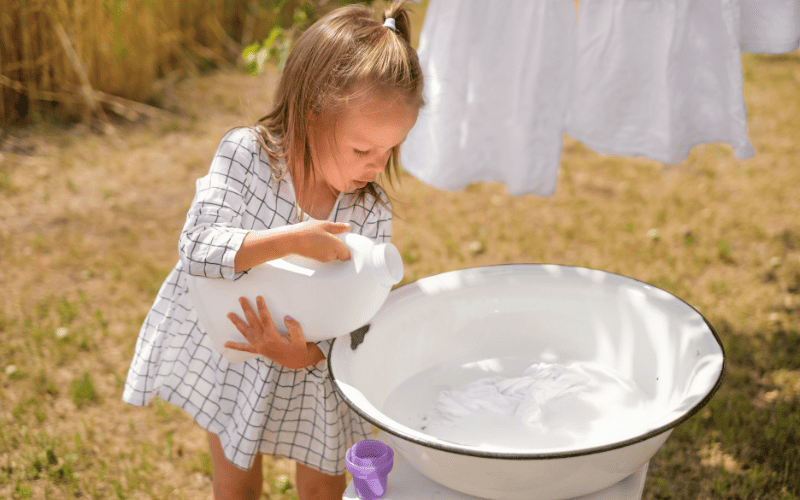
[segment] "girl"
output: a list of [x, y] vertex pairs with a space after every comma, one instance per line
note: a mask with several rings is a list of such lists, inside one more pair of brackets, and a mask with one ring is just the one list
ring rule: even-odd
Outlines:
[[385, 243], [391, 236], [391, 215], [387, 197], [374, 179], [385, 170], [390, 180], [398, 165], [399, 147], [416, 120], [422, 102], [422, 75], [415, 51], [410, 45], [409, 19], [400, 0], [385, 12], [382, 26], [363, 5], [352, 5], [332, 11], [301, 35], [289, 57], [277, 91], [275, 109], [251, 128], [233, 129], [223, 137], [207, 175], [197, 181], [197, 190], [179, 241], [180, 259], [162, 286], [140, 332], [122, 399], [132, 405], [146, 406], [155, 395], [183, 408], [208, 434], [214, 466], [213, 487], [216, 500], [258, 498], [262, 489], [261, 454], [278, 455], [295, 460], [297, 489], [301, 500], [341, 500], [345, 487], [345, 452], [355, 442], [372, 437], [372, 427], [339, 399], [330, 382], [324, 360], [332, 341], [305, 342], [301, 325], [290, 318], [282, 318], [289, 332], [288, 339], [280, 337], [262, 299], [257, 299], [257, 315], [245, 299], [241, 300], [246, 321], [229, 315], [248, 341], [228, 347], [263, 355], [232, 366], [209, 342], [186, 291], [186, 274], [235, 280], [251, 267], [292, 253], [323, 261], [350, 259], [348, 248], [334, 235], [351, 230]]

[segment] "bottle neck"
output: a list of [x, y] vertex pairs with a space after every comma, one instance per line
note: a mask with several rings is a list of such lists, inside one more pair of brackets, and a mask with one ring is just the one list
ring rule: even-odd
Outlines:
[[404, 272], [402, 259], [398, 250], [393, 244], [389, 243], [378, 244], [373, 247], [369, 261], [370, 268], [379, 283], [383, 286], [390, 287], [398, 283], [402, 280]]

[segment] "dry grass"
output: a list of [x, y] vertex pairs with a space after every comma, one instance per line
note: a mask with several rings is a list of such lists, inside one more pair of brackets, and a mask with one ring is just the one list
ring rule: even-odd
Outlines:
[[[406, 261], [406, 281], [458, 268], [514, 262], [543, 262], [585, 266], [619, 273], [654, 284], [683, 298], [707, 317], [723, 337], [729, 362], [725, 383], [707, 408], [678, 428], [652, 462], [645, 499], [799, 498], [800, 451], [800, 280], [800, 142], [800, 52], [783, 56], [744, 56], [750, 136], [758, 155], [739, 162], [725, 145], [698, 146], [686, 162], [670, 169], [642, 159], [601, 157], [567, 138], [557, 192], [552, 198], [512, 197], [501, 184], [477, 184], [457, 193], [440, 192], [405, 175], [396, 196], [394, 238]], [[138, 330], [161, 282], [177, 258], [177, 238], [194, 191], [194, 179], [204, 174], [221, 135], [232, 126], [253, 122], [267, 106], [277, 78], [273, 72], [256, 79], [231, 71], [185, 80], [164, 93], [164, 102], [181, 110], [183, 118], [120, 126], [116, 140], [94, 135], [85, 129], [39, 125], [11, 134], [0, 153], [0, 346], [0, 498], [210, 498], [210, 466], [205, 433], [179, 410], [162, 403], [139, 409], [125, 405], [120, 398]], [[288, 459], [265, 461], [267, 499], [294, 499], [294, 470]]]
[[[287, 11], [290, 19], [298, 0], [253, 2], [248, 0], [175, 0], [163, 1], [141, 0], [4, 0], [0, 5], [0, 124], [29, 113], [42, 114], [55, 105], [62, 116], [94, 114], [104, 119], [106, 109], [135, 120], [140, 112], [157, 113], [136, 103], [157, 101], [164, 78], [171, 82], [177, 75], [195, 75], [203, 68], [232, 65], [246, 44], [263, 39], [275, 23], [284, 21]], [[277, 8], [284, 3], [284, 11]]]

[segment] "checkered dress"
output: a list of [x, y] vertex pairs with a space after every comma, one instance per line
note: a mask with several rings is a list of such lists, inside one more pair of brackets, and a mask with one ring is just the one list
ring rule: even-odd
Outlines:
[[[268, 229], [299, 222], [293, 187], [288, 177], [278, 181], [272, 177], [267, 157], [250, 129], [240, 128], [227, 133], [221, 141], [208, 174], [197, 181], [197, 190], [180, 237], [179, 247], [180, 259], [162, 285], [140, 331], [122, 399], [132, 405], [145, 406], [156, 396], [184, 409], [203, 428], [219, 436], [226, 458], [241, 469], [250, 469], [256, 454], [280, 455], [329, 474], [343, 474], [346, 469], [345, 457], [347, 449], [357, 441], [372, 438], [372, 426], [348, 407], [332, 388], [325, 359], [312, 367], [293, 370], [260, 356], [233, 366], [211, 345], [190, 300], [187, 289], [187, 273], [213, 278], [234, 279], [242, 274], [234, 272], [234, 257], [248, 231]], [[353, 195], [341, 194], [327, 220], [351, 223], [351, 230], [380, 242], [389, 242], [391, 235], [391, 213], [369, 196], [364, 204], [355, 204]], [[327, 356], [332, 340], [316, 343]]]

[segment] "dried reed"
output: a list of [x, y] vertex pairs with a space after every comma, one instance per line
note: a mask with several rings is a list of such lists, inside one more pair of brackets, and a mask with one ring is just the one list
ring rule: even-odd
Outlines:
[[243, 46], [266, 36], [275, 21], [290, 8], [292, 13], [301, 0], [3, 0], [0, 4], [0, 124], [23, 118], [31, 111], [55, 107], [73, 117], [103, 116], [104, 108], [131, 119], [142, 113], [157, 114], [156, 110], [144, 104], [155, 97], [154, 82], [172, 72], [195, 73], [200, 66], [230, 64], [241, 52]]

